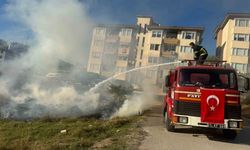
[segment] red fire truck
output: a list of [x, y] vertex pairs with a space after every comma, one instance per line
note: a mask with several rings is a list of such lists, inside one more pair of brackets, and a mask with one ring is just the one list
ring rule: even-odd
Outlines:
[[[237, 131], [243, 128], [243, 122], [241, 115], [240, 93], [245, 92], [249, 90], [249, 78], [243, 77], [238, 78], [236, 71], [232, 68], [226, 67], [223, 65], [226, 61], [220, 61], [212, 62], [208, 65], [192, 65], [192, 60], [186, 60], [188, 65], [176, 67], [176, 68], [169, 71], [169, 75], [166, 76], [165, 80], [165, 84], [168, 89], [164, 99], [164, 120], [168, 131], [175, 131], [175, 126], [182, 125], [196, 127], [200, 127], [222, 129], [224, 136], [233, 139], [237, 136]], [[239, 86], [239, 78], [241, 81], [241, 86]]]

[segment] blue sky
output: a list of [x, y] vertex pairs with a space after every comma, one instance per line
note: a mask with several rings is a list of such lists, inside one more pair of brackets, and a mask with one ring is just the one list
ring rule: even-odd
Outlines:
[[[128, 24], [135, 24], [137, 15], [148, 15], [153, 17], [156, 22], [162, 25], [171, 26], [201, 26], [205, 28], [202, 45], [209, 51], [210, 55], [215, 55], [215, 49], [214, 30], [219, 23], [224, 19], [225, 15], [229, 12], [250, 12], [250, 0], [81, 0], [85, 7], [87, 13], [94, 22], [99, 23], [105, 23]], [[0, 0], [0, 38], [4, 39], [1, 33], [17, 28], [23, 29], [21, 25], [17, 24], [17, 22], [13, 22], [7, 19], [3, 8], [7, 0]], [[27, 35], [23, 35], [21, 34], [26, 34], [26, 30], [21, 30], [18, 36], [22, 35], [21, 37], [27, 37]], [[8, 41], [11, 37], [6, 37]]]

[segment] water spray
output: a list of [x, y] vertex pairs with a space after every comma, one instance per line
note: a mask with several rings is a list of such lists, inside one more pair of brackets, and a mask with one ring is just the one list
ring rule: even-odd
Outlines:
[[121, 75], [126, 74], [130, 72], [133, 72], [139, 70], [151, 68], [162, 66], [168, 65], [181, 63], [181, 61], [174, 61], [176, 62], [171, 62], [159, 64], [145, 66], [136, 68], [126, 71], [116, 74], [113, 76], [109, 77], [109, 78], [98, 83], [92, 88], [88, 91], [91, 92], [95, 92], [99, 87], [107, 82], [108, 82], [112, 80]]

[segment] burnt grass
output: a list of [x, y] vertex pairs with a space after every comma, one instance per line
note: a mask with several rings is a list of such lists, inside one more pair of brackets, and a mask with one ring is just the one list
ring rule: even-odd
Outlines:
[[27, 121], [13, 120], [0, 120], [0, 149], [8, 149], [10, 150], [23, 149], [27, 150], [32, 149], [36, 149], [40, 150], [47, 149], [51, 150], [60, 149], [128, 149], [136, 149], [145, 135], [140, 125], [142, 118], [139, 116], [135, 116], [131, 117], [121, 118], [116, 118], [108, 120], [104, 120], [93, 118], [62, 118], [58, 119], [46, 118], [31, 120]]

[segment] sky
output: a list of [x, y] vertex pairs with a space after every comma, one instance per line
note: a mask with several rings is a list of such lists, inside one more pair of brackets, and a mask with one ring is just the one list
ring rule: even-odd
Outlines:
[[[210, 55], [215, 55], [216, 42], [214, 38], [214, 31], [217, 25], [221, 23], [227, 13], [250, 13], [250, 0], [79, 0], [83, 5], [87, 15], [92, 19], [94, 23], [115, 24], [136, 24], [136, 16], [140, 15], [144, 15], [153, 17], [154, 21], [164, 26], [189, 26], [204, 27], [205, 30], [203, 36], [203, 40], [202, 44], [208, 51]], [[25, 28], [25, 26], [19, 23], [9, 19], [8, 16], [4, 10], [4, 8], [8, 0], [0, 0], [0, 39], [13, 40], [23, 42], [25, 42], [31, 38], [29, 30]]]

